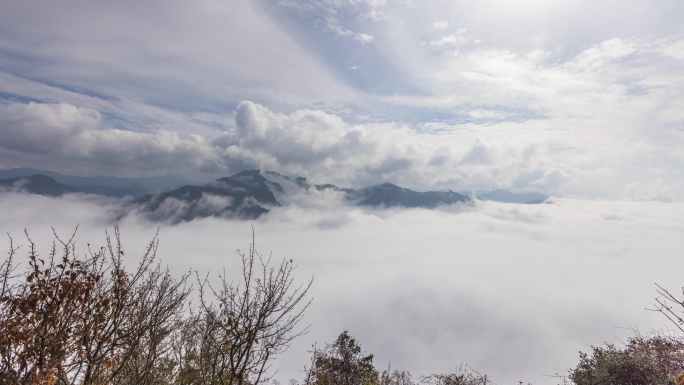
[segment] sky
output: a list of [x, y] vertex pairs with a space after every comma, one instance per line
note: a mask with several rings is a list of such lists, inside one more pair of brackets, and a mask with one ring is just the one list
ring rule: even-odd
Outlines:
[[202, 182], [248, 169], [264, 169], [352, 187], [387, 182], [418, 189], [488, 190], [500, 188], [569, 197], [677, 201], [684, 193], [680, 171], [684, 165], [684, 72], [684, 32], [681, 1], [660, 1], [510, 1], [262, 0], [108, 2], [71, 0], [57, 4], [3, 0], [0, 29], [0, 168], [26, 166], [79, 175], [180, 175]]
[[160, 258], [175, 272], [235, 267], [235, 249], [248, 247], [252, 224], [257, 232], [257, 248], [298, 261], [302, 280], [314, 275], [313, 304], [306, 316], [312, 330], [276, 362], [282, 383], [299, 376], [311, 345], [333, 341], [344, 329], [357, 338], [379, 364], [423, 374], [444, 372], [463, 363], [491, 376], [497, 384], [558, 384], [553, 375], [576, 365], [579, 350], [629, 337], [631, 328], [648, 331], [668, 328], [662, 316], [644, 309], [652, 306], [656, 282], [677, 292], [680, 285], [684, 202], [684, 4], [680, 1], [603, 0], [508, 1], [424, 0], [161, 0], [135, 1], [67, 0], [59, 2], [0, 0], [0, 168], [31, 167], [75, 175], [159, 176], [176, 174], [201, 183], [248, 169], [269, 170], [322, 183], [358, 187], [387, 182], [418, 190], [484, 191], [502, 188], [517, 192], [537, 191], [552, 196], [550, 205], [513, 205], [490, 202], [428, 210], [381, 210], [350, 208], [332, 197], [295, 197], [263, 218], [251, 222], [205, 219], [177, 225], [150, 223], [133, 212], [121, 217], [121, 201], [84, 195], [49, 198], [9, 192], [0, 195], [0, 231], [19, 239], [25, 227], [47, 251], [52, 229], [67, 233], [79, 223], [79, 244], [103, 240], [104, 230], [119, 221], [127, 250], [141, 250], [160, 225]]

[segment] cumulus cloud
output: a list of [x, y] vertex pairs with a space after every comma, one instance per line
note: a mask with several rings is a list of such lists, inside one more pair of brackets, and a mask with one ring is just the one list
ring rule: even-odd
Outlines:
[[362, 44], [366, 44], [374, 41], [374, 36], [368, 34], [362, 33], [360, 33], [355, 35], [355, 39], [362, 43]]
[[[267, 170], [276, 170], [288, 174], [308, 176], [320, 182], [351, 184], [356, 186], [387, 181], [421, 189], [434, 188], [472, 189], [490, 187], [497, 183], [506, 184], [533, 165], [535, 154], [526, 150], [532, 143], [518, 145], [498, 143], [490, 146], [484, 138], [476, 137], [461, 143], [448, 135], [421, 134], [407, 126], [392, 124], [349, 124], [338, 117], [321, 111], [301, 110], [287, 115], [275, 113], [264, 107], [250, 102], [244, 102], [238, 108], [236, 114], [236, 128], [215, 140], [214, 144], [223, 148], [223, 156]], [[508, 180], [500, 178], [509, 171]]]
[[203, 165], [212, 162], [212, 153], [197, 136], [182, 139], [175, 131], [161, 130], [155, 133], [142, 133], [103, 127], [99, 112], [66, 104], [47, 104], [30, 102], [26, 104], [12, 103], [0, 105], [0, 131], [5, 139], [0, 145], [5, 156], [20, 157], [24, 154], [47, 156], [52, 157], [54, 165], [83, 161], [91, 162], [101, 168], [119, 171], [135, 164], [140, 170], [153, 171], [179, 163], [183, 166], [201, 169]]
[[99, 125], [101, 121], [100, 114], [95, 110], [77, 107], [63, 103], [59, 104], [44, 104], [32, 103], [24, 104], [14, 103], [12, 104], [0, 105], [0, 124], [4, 139], [0, 145], [6, 149], [22, 151], [33, 153], [82, 153], [83, 149], [82, 145], [89, 140], [89, 133]]
[[[470, 111], [474, 123], [453, 125], [433, 123], [416, 126], [393, 123], [351, 123], [336, 115], [319, 110], [304, 109], [281, 114], [255, 102], [242, 102], [235, 110], [234, 124], [208, 137], [200, 135], [181, 135], [173, 130], [161, 129], [155, 132], [134, 132], [109, 127], [95, 110], [64, 104], [31, 103], [7, 103], [0, 105], [0, 132], [8, 139], [0, 144], [0, 156], [19, 165], [40, 166], [40, 160], [49, 155], [52, 167], [73, 168], [91, 174], [93, 168], [124, 176], [131, 168], [150, 174], [179, 173], [193, 179], [207, 180], [248, 169], [274, 170], [287, 175], [308, 177], [317, 183], [335, 183], [342, 186], [357, 187], [388, 182], [419, 190], [450, 189], [457, 191], [491, 190], [497, 188], [527, 191], [535, 190], [556, 195], [638, 199], [679, 200], [684, 193], [678, 165], [684, 165], [684, 159], [675, 142], [668, 146], [657, 140], [644, 141], [642, 131], [630, 131], [617, 141], [610, 132], [591, 131], [589, 127], [560, 126], [550, 130], [549, 123], [543, 120], [511, 123], [504, 119], [512, 113], [495, 109]], [[479, 123], [483, 119], [490, 121], [485, 125]]]

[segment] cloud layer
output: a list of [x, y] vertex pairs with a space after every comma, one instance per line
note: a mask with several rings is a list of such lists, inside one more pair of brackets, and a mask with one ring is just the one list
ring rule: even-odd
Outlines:
[[[210, 273], [225, 265], [229, 273], [238, 267], [239, 259], [233, 250], [247, 248], [252, 224], [256, 230], [257, 248], [278, 258], [293, 258], [298, 265], [297, 276], [301, 281], [314, 274], [313, 303], [305, 318], [312, 332], [296, 341], [276, 363], [281, 383], [301, 376], [300, 370], [307, 362], [311, 344], [329, 342], [346, 329], [376, 356], [377, 365], [411, 370], [416, 374], [444, 372], [464, 362], [490, 376], [497, 383], [531, 382], [537, 384], [557, 383], [549, 376], [576, 365], [578, 350], [588, 351], [590, 345], [625, 339], [631, 326], [646, 331], [668, 327], [663, 316], [644, 310], [653, 304], [655, 282], [675, 291], [681, 285], [679, 253], [684, 205], [677, 203], [587, 201], [564, 199], [545, 205], [513, 205], [488, 202], [471, 208], [460, 206], [438, 210], [382, 210], [350, 209], [336, 205], [333, 197], [327, 205], [307, 205], [305, 199], [277, 209], [257, 221], [247, 222], [207, 219], [161, 228], [159, 257], [177, 275], [192, 269]], [[50, 248], [51, 226], [60, 234], [70, 233], [78, 222], [78, 250], [85, 253], [85, 243], [97, 246], [104, 240], [103, 233], [119, 213], [116, 202], [88, 196], [44, 197], [5, 193], [0, 201], [0, 231], [8, 233], [21, 245], [23, 228], [27, 228], [43, 254]], [[119, 220], [129, 264], [155, 232], [155, 225], [131, 215]]]

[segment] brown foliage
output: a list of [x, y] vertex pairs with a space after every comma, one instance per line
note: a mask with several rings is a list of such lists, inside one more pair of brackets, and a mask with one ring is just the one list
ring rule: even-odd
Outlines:
[[122, 262], [123, 251], [119, 231], [115, 226], [113, 239], [107, 234], [105, 246], [81, 259], [77, 258], [74, 241], [75, 231], [68, 240], [61, 239], [53, 230], [55, 241], [47, 259], [39, 258], [35, 244], [26, 232], [26, 238], [29, 246], [27, 270], [23, 275], [12, 275], [16, 268], [13, 261], [17, 251], [11, 239], [9, 256], [2, 265], [2, 295], [0, 299], [0, 334], [4, 336], [0, 341], [0, 382], [10, 384], [146, 384], [156, 360], [168, 352], [168, 338], [177, 324], [189, 290], [185, 289], [186, 276], [176, 280], [154, 263], [157, 247], [156, 235], [148, 245], [135, 272], [127, 273]]

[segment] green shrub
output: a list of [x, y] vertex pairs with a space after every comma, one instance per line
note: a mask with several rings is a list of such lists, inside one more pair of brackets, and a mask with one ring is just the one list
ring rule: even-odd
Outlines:
[[577, 385], [659, 385], [672, 384], [677, 375], [681, 373], [684, 354], [684, 342], [680, 339], [663, 336], [644, 337], [640, 336], [632, 337], [624, 348], [619, 348], [612, 344], [607, 344], [597, 347], [592, 347], [591, 355], [580, 352], [580, 361], [575, 369], [571, 370], [569, 377], [571, 381]]

